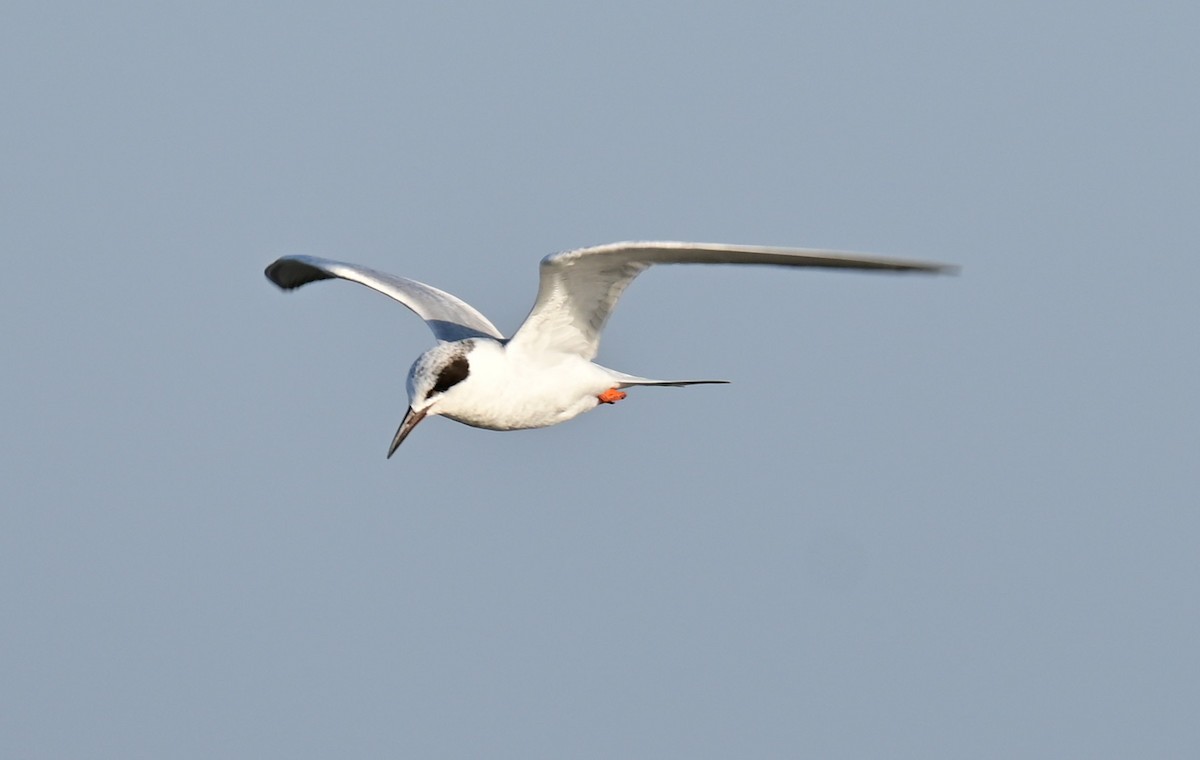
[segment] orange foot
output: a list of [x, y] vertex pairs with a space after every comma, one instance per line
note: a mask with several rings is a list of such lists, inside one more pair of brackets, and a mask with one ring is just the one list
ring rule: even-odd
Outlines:
[[607, 390], [598, 396], [600, 403], [605, 404], [612, 404], [625, 398], [626, 398], [627, 394], [615, 388], [611, 389]]

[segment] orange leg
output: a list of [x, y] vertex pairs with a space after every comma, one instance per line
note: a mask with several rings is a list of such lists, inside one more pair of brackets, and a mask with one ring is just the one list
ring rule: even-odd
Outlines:
[[603, 404], [612, 404], [625, 398], [626, 398], [627, 394], [615, 388], [611, 389], [607, 390], [598, 396], [599, 401]]

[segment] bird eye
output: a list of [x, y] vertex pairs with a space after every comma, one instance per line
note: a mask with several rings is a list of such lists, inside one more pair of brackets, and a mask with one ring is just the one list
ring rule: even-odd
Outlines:
[[429, 394], [431, 396], [444, 392], [466, 378], [469, 373], [469, 363], [465, 355], [460, 355], [440, 370]]

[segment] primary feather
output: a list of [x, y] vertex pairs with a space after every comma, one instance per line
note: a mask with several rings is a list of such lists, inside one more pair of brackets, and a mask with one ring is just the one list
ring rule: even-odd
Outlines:
[[531, 312], [511, 340], [512, 348], [577, 354], [590, 360], [596, 356], [602, 331], [622, 293], [639, 274], [654, 264], [738, 264], [934, 273], [952, 271], [953, 267], [939, 264], [885, 258], [827, 250], [676, 242], [623, 242], [562, 252], [545, 257], [541, 263], [538, 295]]
[[338, 278], [358, 283], [389, 296], [409, 308], [426, 322], [438, 340], [448, 342], [477, 337], [504, 338], [499, 330], [480, 312], [454, 295], [417, 281], [376, 271], [362, 266], [310, 256], [284, 256], [270, 264], [265, 271], [266, 276], [283, 290], [291, 290], [315, 281]]

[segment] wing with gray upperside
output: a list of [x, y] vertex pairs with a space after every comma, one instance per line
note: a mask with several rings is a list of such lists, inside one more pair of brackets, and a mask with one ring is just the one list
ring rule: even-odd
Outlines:
[[265, 271], [266, 277], [282, 289], [291, 290], [318, 280], [338, 278], [362, 284], [397, 300], [422, 318], [440, 341], [453, 341], [474, 337], [488, 337], [502, 340], [503, 336], [497, 328], [478, 311], [457, 297], [421, 282], [383, 273], [356, 265], [309, 256], [285, 256], [270, 264]]
[[539, 290], [533, 309], [509, 343], [510, 348], [573, 353], [591, 360], [596, 355], [602, 330], [623, 291], [638, 274], [654, 264], [746, 264], [907, 272], [946, 273], [956, 271], [955, 267], [941, 264], [902, 260], [826, 250], [677, 242], [622, 242], [552, 254], [541, 261]]

